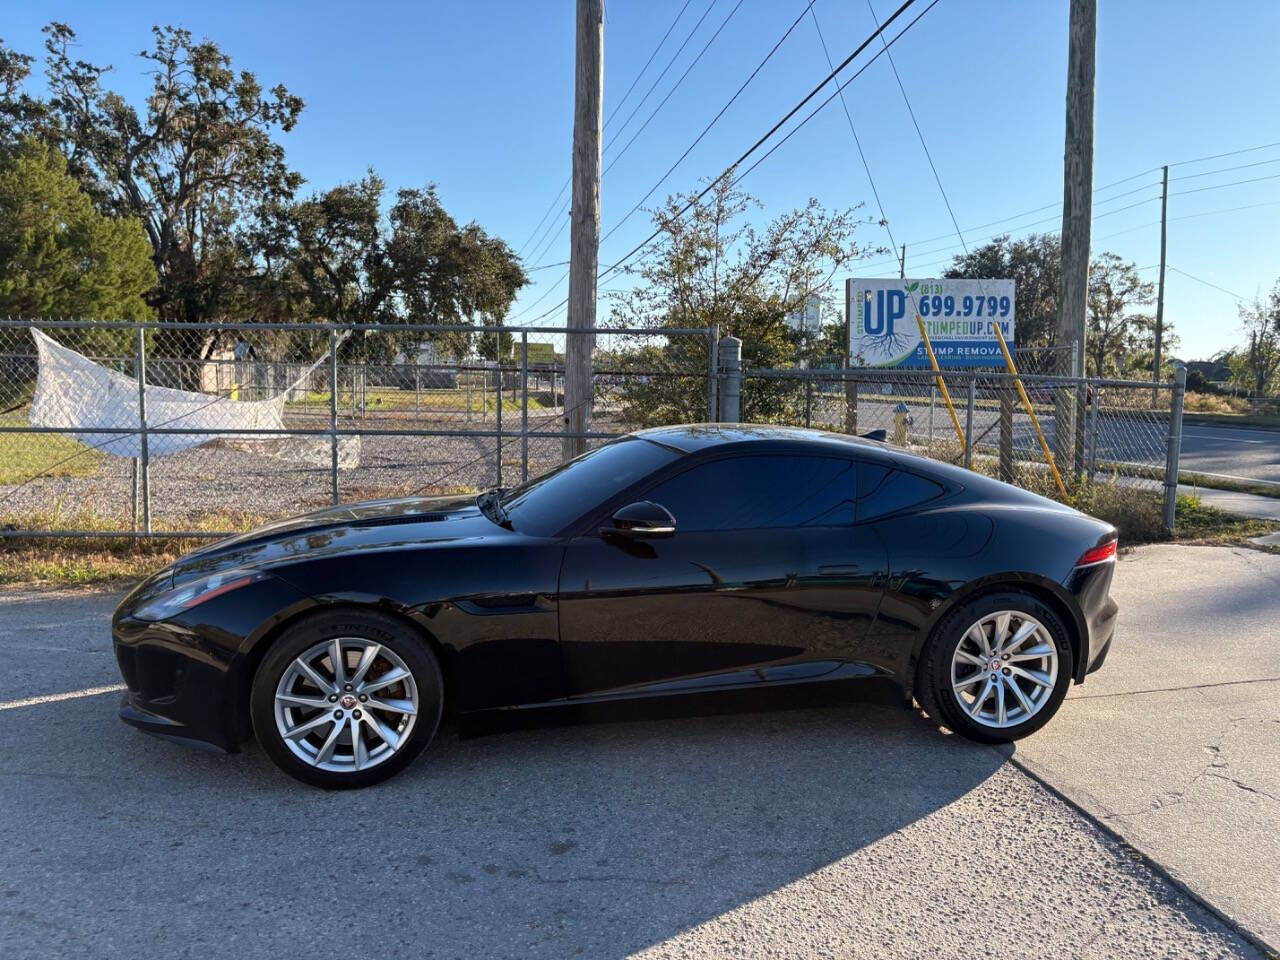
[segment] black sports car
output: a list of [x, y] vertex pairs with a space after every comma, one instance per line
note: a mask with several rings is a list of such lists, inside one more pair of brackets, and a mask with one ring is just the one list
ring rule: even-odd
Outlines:
[[120, 716], [146, 731], [231, 751], [252, 734], [283, 771], [319, 787], [354, 787], [382, 780], [409, 764], [430, 741], [442, 716], [710, 691], [856, 680], [866, 689], [886, 686], [956, 732], [984, 741], [1007, 741], [1040, 728], [1058, 708], [1070, 684], [1101, 665], [1113, 636], [1118, 607], [1109, 596], [1118, 536], [1111, 526], [1026, 491], [871, 441], [806, 430], [759, 426], [693, 425], [642, 431], [601, 446], [517, 488], [467, 497], [389, 500], [338, 507], [270, 525], [196, 551], [139, 585], [121, 602], [113, 621], [115, 648], [128, 689]]

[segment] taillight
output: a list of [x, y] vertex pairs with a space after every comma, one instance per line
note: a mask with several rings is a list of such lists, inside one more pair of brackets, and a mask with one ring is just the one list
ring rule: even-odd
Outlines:
[[1114, 539], [1106, 543], [1086, 551], [1077, 562], [1076, 566], [1088, 566], [1114, 560], [1117, 554], [1118, 540]]

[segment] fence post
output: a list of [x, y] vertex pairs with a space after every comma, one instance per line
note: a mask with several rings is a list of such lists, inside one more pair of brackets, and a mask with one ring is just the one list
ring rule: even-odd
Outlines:
[[976, 393], [976, 379], [971, 376], [968, 381], [967, 388], [966, 422], [965, 435], [964, 465], [965, 469], [972, 469], [973, 427]]
[[337, 505], [339, 501], [338, 466], [339, 457], [337, 428], [338, 412], [338, 388], [337, 343], [336, 333], [331, 326], [329, 333], [329, 345], [330, 399], [331, 482], [332, 504]]
[[522, 448], [522, 468], [521, 473], [522, 483], [528, 481], [528, 339], [528, 335], [525, 331], [521, 337], [521, 426]]
[[1170, 532], [1174, 531], [1176, 515], [1176, 503], [1179, 469], [1179, 462], [1186, 377], [1186, 366], [1179, 362], [1172, 394], [1167, 446], [1164, 500], [1164, 528]]
[[496, 441], [496, 486], [500, 489], [503, 485], [502, 438], [503, 391], [502, 374], [502, 362], [499, 358], [496, 362], [496, 430], [497, 434]]
[[708, 422], [716, 422], [718, 415], [718, 375], [717, 364], [719, 337], [719, 324], [712, 324], [709, 334], [708, 409]]
[[813, 380], [810, 372], [806, 370], [805, 377], [805, 411], [804, 424], [806, 428], [811, 428], [812, 414]]
[[858, 390], [857, 381], [850, 377], [850, 357], [846, 353], [844, 361], [843, 387], [845, 398], [845, 405], [844, 428], [845, 432], [852, 435], [857, 433], [858, 423]]
[[415, 418], [420, 417], [420, 392], [421, 388], [420, 379], [420, 358], [415, 356]]
[[144, 534], [151, 534], [151, 521], [149, 479], [149, 445], [145, 389], [146, 373], [145, 342], [145, 329], [140, 323], [137, 327], [136, 360], [140, 438], [140, 455], [138, 468], [141, 481], [143, 526]]
[[928, 450], [932, 452], [934, 437], [934, 415], [937, 387], [931, 384], [930, 389], [929, 416], [928, 431]]
[[718, 345], [719, 367], [723, 382], [719, 391], [719, 422], [735, 423], [740, 421], [741, 361], [741, 352], [742, 342], [739, 338], [730, 336], [720, 340]]
[[1013, 461], [1013, 444], [1014, 400], [1011, 386], [1003, 381], [999, 381], [997, 387], [999, 399], [999, 479], [1012, 483], [1014, 478]]
[[[1089, 406], [1089, 412], [1087, 420], [1087, 430], [1088, 455], [1086, 475], [1086, 481], [1091, 483], [1096, 469], [1096, 464], [1099, 424], [1099, 416], [1098, 412], [1101, 404], [1101, 384], [1093, 392], [1092, 402]], [[1086, 400], [1090, 388], [1086, 382]]]

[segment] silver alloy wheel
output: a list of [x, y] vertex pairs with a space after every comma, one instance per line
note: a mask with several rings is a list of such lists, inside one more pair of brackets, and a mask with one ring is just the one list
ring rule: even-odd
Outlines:
[[1021, 611], [1007, 610], [985, 615], [965, 632], [953, 655], [951, 673], [953, 693], [962, 710], [974, 721], [986, 727], [1007, 728], [1022, 724], [1037, 714], [1049, 700], [1057, 681], [1059, 660], [1054, 639], [1047, 628], [1032, 616]]
[[393, 756], [411, 735], [419, 707], [418, 691], [410, 670], [396, 653], [375, 641], [350, 636], [320, 642], [299, 655], [284, 672], [275, 691], [274, 714], [278, 733], [291, 752], [312, 767], [331, 772], [356, 772], [378, 765]]

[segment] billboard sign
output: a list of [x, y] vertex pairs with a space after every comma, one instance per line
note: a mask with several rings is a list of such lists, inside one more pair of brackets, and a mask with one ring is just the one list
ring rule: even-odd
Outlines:
[[527, 342], [527, 362], [532, 365], [555, 365], [555, 352], [553, 343]]
[[927, 368], [931, 366], [915, 317], [921, 317], [940, 367], [1004, 366], [1004, 360], [993, 328], [996, 323], [1011, 351], [1015, 343], [1015, 285], [1013, 279], [850, 279], [846, 281], [846, 313], [849, 325], [850, 366]]

